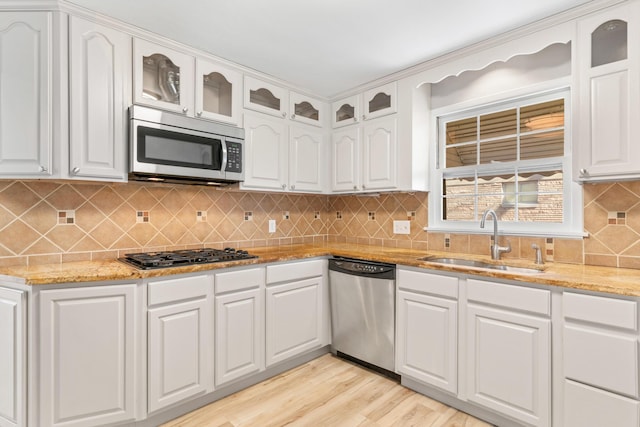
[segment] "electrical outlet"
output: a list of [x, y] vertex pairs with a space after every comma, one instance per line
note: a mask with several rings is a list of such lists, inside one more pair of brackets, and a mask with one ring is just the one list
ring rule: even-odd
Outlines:
[[268, 221], [268, 229], [269, 233], [275, 233], [276, 231], [276, 220], [272, 220], [274, 219]]
[[410, 234], [410, 221], [406, 220], [394, 220], [393, 223], [393, 233], [396, 234]]

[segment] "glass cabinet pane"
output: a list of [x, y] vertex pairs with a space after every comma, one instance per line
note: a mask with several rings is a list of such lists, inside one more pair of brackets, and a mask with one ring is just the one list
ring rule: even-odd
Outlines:
[[154, 54], [152, 55], [143, 57], [143, 97], [149, 99], [162, 101], [176, 104], [180, 104], [180, 68], [173, 63], [169, 58], [161, 54]]
[[627, 22], [620, 20], [610, 20], [599, 26], [591, 35], [591, 66], [594, 67], [627, 59]]
[[221, 74], [217, 72], [213, 72], [203, 76], [203, 109], [208, 112], [232, 117], [232, 84]]
[[341, 122], [347, 120], [354, 119], [355, 115], [355, 107], [351, 105], [347, 104], [343, 104], [336, 112], [336, 122]]
[[375, 95], [369, 102], [369, 106], [368, 110], [370, 114], [371, 113], [385, 109], [390, 108], [391, 106], [391, 95], [384, 93], [380, 92]]
[[298, 116], [304, 117], [312, 120], [319, 121], [319, 110], [315, 109], [311, 103], [304, 101], [303, 102], [294, 104], [294, 114]]
[[250, 102], [254, 104], [278, 111], [280, 110], [281, 100], [275, 96], [274, 96], [272, 92], [264, 88], [260, 88], [256, 90], [250, 90]]

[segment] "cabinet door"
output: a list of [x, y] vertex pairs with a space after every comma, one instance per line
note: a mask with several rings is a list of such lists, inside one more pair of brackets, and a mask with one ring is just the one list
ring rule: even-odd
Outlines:
[[397, 111], [397, 88], [396, 81], [367, 91], [363, 94], [363, 107], [364, 111], [363, 116], [363, 120], [369, 120], [386, 115], [394, 113]]
[[551, 383], [550, 320], [482, 306], [469, 305], [467, 311], [467, 391], [469, 400], [503, 414], [535, 426], [550, 426]]
[[371, 190], [394, 189], [396, 186], [396, 144], [396, 118], [387, 118], [368, 122], [364, 125], [363, 146], [363, 177], [362, 186], [363, 190]]
[[135, 419], [134, 407], [136, 400], [136, 354], [140, 354], [140, 338], [136, 332], [137, 324], [136, 284], [46, 290], [40, 292], [40, 421], [39, 426], [98, 426]]
[[636, 426], [640, 425], [640, 402], [579, 383], [565, 379], [564, 388], [564, 414], [562, 427], [571, 427]]
[[289, 96], [289, 103], [290, 119], [298, 122], [320, 127], [322, 126], [325, 120], [325, 105], [321, 101], [293, 92], [291, 92]]
[[397, 333], [397, 343], [396, 352], [397, 358], [396, 369], [402, 374], [452, 393], [457, 394], [457, 302], [452, 300], [404, 291], [398, 291]]
[[323, 280], [321, 276], [277, 286], [267, 287], [266, 294], [266, 365], [270, 366], [320, 346], [322, 338], [322, 323], [323, 317], [322, 296]]
[[5, 288], [0, 288], [0, 362], [0, 412], [0, 426], [26, 426], [26, 367], [25, 363], [27, 359], [26, 348], [26, 326], [25, 293]]
[[287, 189], [288, 171], [287, 127], [283, 120], [262, 116], [245, 114], [245, 178], [242, 187], [282, 190]]
[[216, 296], [215, 347], [215, 385], [219, 386], [249, 374], [258, 372], [264, 369], [263, 355], [264, 341], [264, 327], [263, 294], [261, 288], [228, 294]]
[[101, 178], [119, 180], [126, 180], [127, 117], [127, 108], [130, 103], [131, 37], [123, 33], [77, 17], [71, 16], [69, 20], [70, 126], [70, 175], [85, 178]]
[[244, 87], [244, 108], [284, 118], [287, 116], [287, 103], [288, 91], [281, 87], [247, 76], [246, 75]]
[[322, 192], [323, 188], [323, 173], [325, 166], [323, 151], [323, 135], [322, 131], [312, 128], [306, 127], [290, 127], [289, 156], [289, 188], [293, 191]]
[[195, 112], [196, 116], [237, 125], [241, 125], [242, 82], [242, 75], [238, 72], [222, 66], [214, 62], [198, 58], [196, 62], [195, 95]]
[[361, 178], [360, 161], [361, 157], [360, 148], [360, 128], [356, 126], [352, 126], [343, 130], [332, 133], [331, 156], [331, 189], [336, 192], [349, 191], [356, 191], [360, 189], [360, 176]]
[[580, 180], [599, 179], [617, 176], [640, 176], [640, 146], [637, 142], [639, 135], [636, 124], [640, 118], [640, 106], [636, 101], [640, 96], [640, 41], [640, 4], [632, 3], [621, 7], [611, 9], [580, 21], [578, 27], [578, 50], [580, 85], [579, 119], [578, 172], [578, 176]]
[[332, 103], [332, 110], [331, 118], [332, 126], [335, 128], [353, 124], [358, 122], [361, 114], [360, 109], [360, 96], [354, 95], [355, 96], [348, 97]]
[[134, 99], [135, 103], [164, 109], [189, 115], [194, 115], [194, 90], [195, 58], [181, 52], [140, 39], [134, 39], [133, 67], [134, 73]]
[[150, 413], [186, 399], [203, 394], [208, 391], [211, 372], [207, 367], [212, 355], [208, 344], [211, 331], [208, 300], [200, 299], [148, 310], [148, 409]]
[[10, 176], [22, 176], [43, 177], [52, 175], [53, 120], [52, 116], [53, 90], [52, 13], [18, 12], [1, 12], [0, 18], [0, 174]]

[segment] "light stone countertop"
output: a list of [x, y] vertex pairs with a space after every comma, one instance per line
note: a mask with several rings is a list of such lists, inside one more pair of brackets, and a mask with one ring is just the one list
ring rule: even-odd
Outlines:
[[[372, 260], [439, 271], [446, 271], [553, 286], [558, 286], [589, 291], [631, 296], [640, 296], [640, 270], [555, 263], [544, 264], [542, 272], [531, 274], [439, 264], [418, 260], [418, 258], [429, 256], [455, 257], [492, 262], [489, 257], [476, 256], [446, 252], [425, 251], [350, 244], [328, 244], [326, 245], [297, 245], [255, 248], [246, 248], [251, 254], [258, 255], [257, 259], [146, 270], [139, 270], [116, 260], [93, 261], [43, 265], [27, 267], [10, 267], [0, 268], [0, 285], [2, 280], [31, 286], [67, 283], [81, 283], [101, 281], [133, 280], [241, 266], [256, 265], [332, 255]], [[513, 260], [507, 260], [500, 263], [521, 267], [531, 268], [536, 267], [532, 262]]]

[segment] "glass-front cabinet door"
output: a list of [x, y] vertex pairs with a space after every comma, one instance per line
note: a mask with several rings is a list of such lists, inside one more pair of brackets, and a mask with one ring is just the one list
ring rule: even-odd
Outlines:
[[368, 120], [397, 112], [397, 90], [396, 83], [392, 82], [383, 86], [366, 91], [363, 96], [363, 120]]
[[242, 77], [241, 73], [222, 66], [214, 62], [198, 58], [196, 64], [195, 107], [195, 116], [237, 125], [241, 125], [241, 97]]
[[281, 87], [247, 76], [245, 76], [244, 99], [244, 106], [245, 108], [280, 117], [286, 118], [287, 114], [287, 99], [288, 91]]
[[134, 100], [136, 104], [148, 105], [189, 115], [193, 115], [194, 95], [194, 58], [181, 52], [140, 39], [134, 39]]
[[322, 126], [325, 119], [324, 104], [320, 101], [294, 92], [290, 92], [289, 99], [289, 103], [290, 119], [295, 121], [313, 125], [316, 126]]
[[332, 103], [332, 118], [331, 116], [332, 126], [335, 128], [353, 124], [358, 122], [360, 117], [360, 96], [355, 95]]

